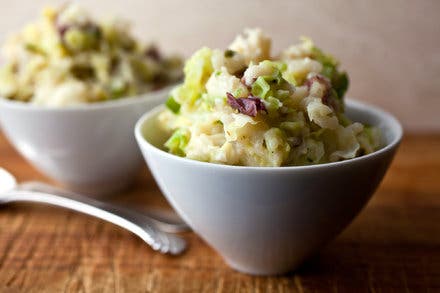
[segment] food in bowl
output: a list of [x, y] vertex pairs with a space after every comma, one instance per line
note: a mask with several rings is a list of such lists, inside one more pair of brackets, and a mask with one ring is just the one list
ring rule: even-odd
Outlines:
[[304, 37], [300, 44], [288, 47], [275, 57], [271, 56], [271, 40], [258, 29], [252, 29], [237, 37], [227, 50], [211, 49], [205, 47], [197, 51], [186, 63], [184, 70], [185, 77], [183, 84], [173, 90], [166, 104], [168, 109], [159, 116], [160, 121], [166, 131], [170, 132], [170, 136], [165, 145], [169, 152], [179, 156], [201, 161], [231, 165], [252, 166], [291, 166], [317, 164], [346, 160], [374, 152], [382, 145], [378, 129], [357, 122], [353, 122], [344, 115], [344, 96], [349, 83], [347, 74], [339, 69], [339, 62], [334, 58], [314, 45], [310, 39]]
[[0, 96], [7, 99], [16, 100], [46, 106], [61, 107], [80, 104], [113, 100], [147, 93], [177, 82], [181, 77], [182, 61], [177, 57], [164, 57], [154, 45], [146, 45], [137, 40], [130, 32], [128, 24], [121, 20], [97, 21], [78, 5], [70, 4], [57, 9], [45, 9], [41, 19], [29, 25], [17, 34], [10, 37], [3, 48], [6, 61], [0, 71]]

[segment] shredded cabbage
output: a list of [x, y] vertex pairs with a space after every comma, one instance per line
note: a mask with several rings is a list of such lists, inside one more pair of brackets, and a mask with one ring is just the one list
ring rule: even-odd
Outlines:
[[173, 98], [166, 103], [169, 109], [160, 114], [159, 118], [166, 131], [173, 133], [165, 145], [171, 153], [193, 159], [202, 161], [234, 165], [255, 166], [288, 166], [318, 164], [344, 160], [370, 153], [380, 148], [380, 135], [378, 129], [351, 121], [344, 115], [343, 98], [348, 86], [348, 78], [346, 73], [340, 70], [338, 61], [315, 46], [310, 39], [304, 38], [300, 44], [289, 47], [276, 58], [270, 57], [270, 39], [259, 30], [247, 30], [245, 34], [236, 38], [232, 45], [225, 51], [203, 48], [195, 53], [185, 65], [185, 82], [171, 94]]

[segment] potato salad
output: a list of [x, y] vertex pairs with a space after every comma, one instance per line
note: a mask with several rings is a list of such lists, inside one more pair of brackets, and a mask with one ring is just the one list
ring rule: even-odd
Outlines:
[[184, 83], [173, 90], [166, 104], [167, 108], [159, 117], [161, 123], [171, 135], [164, 145], [172, 154], [200, 161], [232, 165], [251, 166], [294, 166], [326, 163], [349, 159], [373, 152], [380, 147], [380, 136], [377, 129], [357, 122], [350, 121], [344, 114], [344, 97], [349, 81], [346, 73], [340, 70], [338, 61], [315, 46], [310, 39], [304, 37], [299, 44], [288, 47], [277, 56], [271, 56], [271, 40], [258, 29], [251, 29], [236, 37], [227, 50], [201, 48], [187, 61], [184, 70]]
[[69, 4], [56, 9], [48, 8], [43, 11], [41, 19], [27, 26], [19, 33], [11, 36], [6, 42], [3, 48], [4, 57], [0, 71], [0, 97], [13, 100], [17, 100], [47, 106], [61, 107], [78, 104], [100, 102], [143, 94], [177, 82], [181, 78], [183, 62], [178, 57], [164, 57], [154, 45], [145, 45], [136, 40], [130, 32], [128, 23], [118, 19], [98, 22], [79, 6], [74, 4]]

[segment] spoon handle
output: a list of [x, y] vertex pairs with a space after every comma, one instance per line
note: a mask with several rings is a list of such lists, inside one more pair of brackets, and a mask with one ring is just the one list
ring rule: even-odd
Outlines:
[[153, 249], [165, 254], [170, 254], [177, 255], [183, 252], [186, 248], [186, 244], [185, 240], [178, 236], [163, 232], [157, 229], [154, 224], [149, 221], [149, 218], [134, 211], [126, 210], [120, 207], [107, 203], [98, 201], [84, 196], [76, 195], [69, 197], [60, 196], [48, 193], [15, 190], [0, 194], [0, 203], [21, 202], [31, 202], [42, 203], [65, 208], [72, 210], [98, 218], [114, 224], [130, 231], [138, 236], [153, 248]]
[[[191, 229], [183, 220], [179, 219], [170, 220], [169, 215], [167, 219], [166, 213], [161, 210], [144, 209], [137, 214], [138, 221], [146, 221], [156, 226], [159, 230], [170, 233], [178, 233], [191, 231]], [[26, 181], [17, 185], [16, 190], [41, 192], [45, 193], [56, 194], [61, 196], [75, 199], [76, 198], [83, 200], [88, 197], [82, 196], [82, 195], [44, 182], [36, 181]], [[134, 211], [122, 205], [114, 205], [111, 212], [125, 216], [128, 214], [133, 217]], [[94, 205], [100, 204], [95, 201]]]

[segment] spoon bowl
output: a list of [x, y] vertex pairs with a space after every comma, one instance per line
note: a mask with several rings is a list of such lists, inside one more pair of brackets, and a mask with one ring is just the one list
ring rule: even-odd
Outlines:
[[3, 168], [0, 168], [0, 193], [1, 193], [12, 190], [17, 186], [17, 182], [14, 176]]

